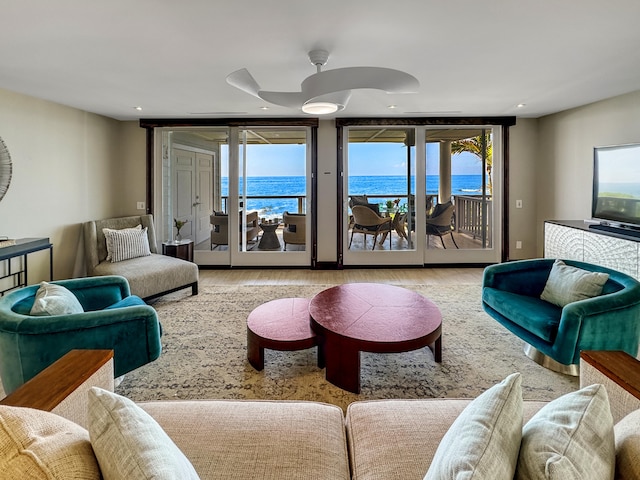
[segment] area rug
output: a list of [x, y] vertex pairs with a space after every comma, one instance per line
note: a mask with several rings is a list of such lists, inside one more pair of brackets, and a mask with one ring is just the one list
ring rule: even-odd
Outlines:
[[259, 372], [253, 369], [246, 359], [246, 319], [251, 310], [269, 300], [288, 297], [310, 297], [331, 285], [269, 286], [203, 286], [198, 296], [191, 296], [188, 291], [178, 292], [164, 297], [152, 304], [157, 311], [163, 328], [163, 350], [159, 359], [128, 374], [115, 391], [137, 401], [164, 399], [264, 399], [311, 400], [335, 404], [344, 408], [354, 400], [397, 398], [432, 398], [436, 397], [469, 398], [476, 396], [513, 372], [522, 372], [523, 396], [528, 399], [549, 400], [578, 388], [578, 379], [549, 371], [524, 356], [522, 342], [483, 312], [480, 302], [481, 287], [477, 285], [425, 285], [403, 286], [428, 297], [440, 307], [443, 318], [443, 362], [435, 363], [432, 352], [427, 347], [411, 352], [392, 354], [361, 353], [361, 394], [346, 392], [326, 381], [325, 372], [316, 365], [316, 348], [295, 352], [265, 351], [265, 369]]

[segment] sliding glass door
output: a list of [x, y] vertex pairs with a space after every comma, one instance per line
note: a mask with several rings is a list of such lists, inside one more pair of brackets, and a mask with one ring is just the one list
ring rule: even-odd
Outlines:
[[345, 128], [343, 166], [343, 261], [345, 265], [395, 265], [493, 263], [501, 260], [500, 243], [502, 192], [503, 188], [500, 126], [431, 126], [399, 127], [392, 126], [368, 127], [350, 126]]
[[379, 264], [384, 265], [394, 264], [403, 265], [422, 263], [422, 237], [416, 229], [416, 191], [424, 190], [424, 176], [417, 172], [425, 165], [416, 163], [417, 150], [422, 150], [422, 145], [416, 146], [414, 128], [365, 128], [351, 127], [345, 137], [344, 157], [343, 248], [345, 265]]
[[424, 254], [425, 263], [487, 263], [500, 261], [499, 241], [501, 229], [501, 210], [503, 186], [500, 129], [491, 126], [465, 127], [444, 126], [425, 128], [420, 136], [425, 143], [425, 209], [422, 217], [425, 223], [426, 239]]
[[[200, 265], [255, 266], [272, 265], [284, 266], [295, 265], [309, 266], [311, 262], [310, 222], [311, 158], [308, 139], [310, 131], [309, 127], [258, 127], [246, 129], [236, 127], [192, 128], [161, 130], [159, 149], [162, 153], [156, 157], [156, 169], [162, 174], [156, 180], [156, 192], [160, 193], [155, 203], [162, 206], [156, 213], [156, 223], [160, 240], [167, 242], [194, 242], [194, 261]], [[176, 224], [181, 225], [179, 240]]]

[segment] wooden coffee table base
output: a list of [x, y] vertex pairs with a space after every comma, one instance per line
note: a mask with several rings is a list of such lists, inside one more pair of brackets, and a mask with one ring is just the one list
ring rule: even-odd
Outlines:
[[322, 291], [312, 299], [309, 306], [312, 327], [318, 336], [318, 342], [323, 353], [326, 367], [326, 379], [333, 384], [345, 390], [355, 393], [360, 393], [360, 352], [385, 353], [398, 353], [410, 351], [428, 346], [432, 351], [436, 362], [442, 362], [442, 344], [441, 313], [435, 304], [417, 293], [395, 286], [376, 284], [346, 284]]
[[[317, 338], [310, 326], [308, 308], [309, 300], [305, 298], [286, 298], [271, 301], [259, 306], [250, 313], [247, 320], [247, 358], [251, 365], [259, 371], [264, 369], [264, 348], [282, 351], [291, 351], [307, 349], [317, 345]], [[318, 353], [318, 366], [323, 369], [324, 363], [322, 353], [319, 348]]]

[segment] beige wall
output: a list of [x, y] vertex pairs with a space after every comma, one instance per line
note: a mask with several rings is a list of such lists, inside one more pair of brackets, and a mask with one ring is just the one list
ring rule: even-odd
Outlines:
[[640, 142], [640, 91], [635, 92], [538, 119], [539, 143], [537, 155], [537, 207], [536, 220], [537, 242], [537, 255], [543, 255], [543, 222], [550, 219], [563, 220], [583, 220], [591, 217], [591, 198], [593, 159], [593, 147], [598, 146]]
[[[5, 197], [0, 203], [0, 234], [12, 238], [49, 237], [54, 245], [54, 277], [58, 279], [72, 277], [80, 253], [81, 223], [87, 220], [125, 214], [132, 198], [137, 198], [140, 191], [144, 200], [145, 183], [144, 174], [144, 131], [140, 130], [140, 138], [130, 125], [93, 114], [0, 89], [0, 133], [12, 157], [13, 167], [12, 181]], [[29, 257], [29, 284], [48, 278], [48, 253], [39, 252]]]
[[[510, 128], [509, 177], [509, 260], [531, 258], [536, 257], [536, 216], [537, 208], [536, 195], [537, 191], [536, 178], [536, 164], [538, 145], [538, 123], [536, 119], [526, 119], [518, 118], [515, 126]], [[522, 200], [522, 208], [516, 208], [516, 200]], [[516, 249], [516, 241], [522, 242], [522, 249]]]

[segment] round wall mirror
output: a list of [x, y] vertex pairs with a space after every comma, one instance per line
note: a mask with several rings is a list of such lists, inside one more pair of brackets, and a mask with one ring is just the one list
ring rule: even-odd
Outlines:
[[11, 181], [12, 175], [12, 167], [11, 158], [8, 150], [2, 138], [0, 138], [0, 201], [4, 197], [7, 191]]

